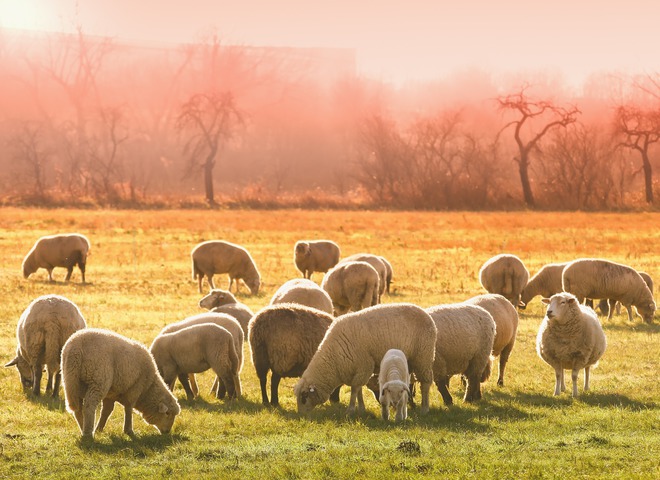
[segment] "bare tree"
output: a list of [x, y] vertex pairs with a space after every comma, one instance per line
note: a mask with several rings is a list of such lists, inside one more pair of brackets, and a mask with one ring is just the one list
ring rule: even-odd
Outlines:
[[244, 123], [244, 116], [239, 110], [232, 92], [226, 92], [219, 94], [214, 93], [204, 94], [194, 94], [182, 106], [177, 121], [178, 128], [181, 133], [189, 135], [184, 147], [184, 153], [190, 155], [185, 175], [190, 176], [199, 170], [203, 171], [206, 200], [210, 206], [215, 206], [213, 174], [217, 156], [224, 142], [231, 140], [234, 136], [236, 127]]
[[128, 139], [128, 129], [123, 122], [123, 114], [121, 108], [105, 108], [99, 110], [96, 131], [88, 138], [89, 152], [89, 174], [96, 197], [112, 201], [117, 200], [119, 196], [117, 185], [123, 182], [121, 145]]
[[24, 165], [27, 172], [27, 176], [30, 177], [33, 183], [33, 194], [38, 198], [44, 198], [47, 190], [46, 177], [46, 171], [51, 155], [43, 146], [43, 134], [42, 127], [37, 124], [26, 122], [14, 136], [10, 138], [9, 143], [13, 150], [16, 162], [20, 165]]
[[556, 105], [550, 101], [530, 99], [525, 91], [527, 87], [522, 87], [519, 92], [499, 97], [497, 100], [501, 111], [513, 111], [519, 118], [510, 122], [500, 130], [500, 134], [510, 126], [514, 126], [514, 139], [518, 148], [518, 155], [514, 159], [518, 166], [525, 204], [532, 209], [536, 207], [530, 181], [529, 172], [532, 150], [537, 149], [542, 138], [552, 129], [556, 127], [564, 127], [576, 121], [577, 117], [581, 112], [576, 106], [562, 107]]

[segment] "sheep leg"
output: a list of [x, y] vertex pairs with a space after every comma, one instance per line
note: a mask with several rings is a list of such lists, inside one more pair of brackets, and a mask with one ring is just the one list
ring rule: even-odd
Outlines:
[[584, 387], [584, 391], [588, 391], [589, 390], [590, 372], [590, 366], [586, 366], [585, 368]]
[[57, 398], [59, 394], [59, 390], [61, 382], [61, 371], [59, 371], [55, 374], [54, 379], [54, 383], [52, 395], [53, 398]]
[[337, 387], [330, 395], [330, 402], [333, 403], [338, 403], [340, 400], [339, 395], [340, 397], [340, 388], [342, 387]]
[[47, 269], [49, 280], [50, 283], [54, 283], [54, 280], [52, 276], [53, 268], [51, 267], [49, 268], [47, 268]]
[[85, 277], [86, 263], [87, 262], [82, 261], [78, 263], [78, 266], [80, 270], [82, 278], [82, 282], [83, 284], [86, 283]]
[[115, 404], [114, 400], [111, 400], [107, 398], [103, 400], [101, 413], [98, 422], [96, 426], [96, 432], [102, 432], [105, 426], [110, 415], [114, 409], [114, 404]]
[[131, 404], [125, 404], [124, 407], [125, 411], [124, 422], [124, 433], [130, 437], [134, 437], [133, 425], [132, 416], [132, 411], [133, 409]]
[[217, 395], [217, 393], [219, 385], [219, 378], [216, 376], [212, 385], [211, 390], [210, 388], [210, 393], [213, 394]]
[[395, 419], [397, 422], [405, 420], [407, 417], [407, 398], [402, 398], [397, 405], [397, 411]]
[[594, 303], [593, 304], [593, 299], [587, 298], [585, 301], [585, 305], [593, 309]]
[[213, 275], [214, 274], [211, 273], [207, 274], [207, 281], [211, 290], [215, 288], [213, 280]]
[[497, 385], [503, 388], [504, 384], [504, 376], [505, 368], [509, 358], [511, 352], [515, 342], [511, 342], [510, 344], [506, 345], [500, 354], [499, 365], [499, 371]]
[[191, 389], [195, 397], [197, 397], [199, 393], [199, 389], [198, 385], [196, 381], [196, 378], [194, 373], [190, 373], [188, 374], [188, 378], [191, 388]]
[[357, 401], [357, 405], [358, 403], [357, 409], [359, 414], [364, 414], [365, 412], [365, 406], [363, 396], [363, 388], [360, 386], [358, 390]]
[[480, 382], [479, 377], [472, 374], [467, 377], [467, 387], [464, 398], [464, 401], [469, 402], [473, 402], [477, 401], [481, 399]]
[[381, 407], [381, 415], [383, 420], [388, 421], [389, 419], [389, 396], [390, 396], [389, 392], [385, 392], [385, 393], [381, 399], [380, 397]]
[[200, 273], [197, 278], [198, 278], [198, 289], [200, 294], [204, 293], [203, 292], [202, 286], [203, 280], [204, 275]]
[[[448, 389], [449, 383], [449, 376], [443, 376], [436, 378], [435, 382], [438, 389], [441, 395], [446, 406], [451, 406], [453, 403], [453, 399]], [[424, 413], [424, 384], [422, 383], [420, 388], [422, 392], [422, 413]], [[428, 402], [426, 407], [428, 410]]]
[[[431, 382], [427, 383], [420, 383], [420, 388], [422, 400], [421, 401], [421, 408], [420, 413], [423, 415], [429, 413], [429, 402], [430, 390], [432, 383]], [[414, 402], [412, 405], [414, 406]]]
[[572, 380], [572, 395], [575, 399], [578, 395], [578, 389], [577, 384], [579, 369], [574, 368], [572, 371], [572, 376], [571, 374]]
[[70, 265], [72, 266], [67, 267], [67, 274], [65, 278], [65, 282], [69, 282], [72, 274], [73, 272], [73, 265]]
[[95, 416], [96, 408], [103, 398], [97, 392], [88, 390], [83, 399], [82, 406], [82, 421], [83, 425], [82, 430], [82, 434], [83, 438], [93, 438], [93, 435], [95, 423]]
[[179, 374], [178, 378], [182, 385], [186, 393], [188, 401], [192, 401], [194, 399], [194, 395], [189, 382], [187, 374]]
[[231, 372], [225, 372], [221, 375], [218, 370], [216, 373], [221, 381], [218, 383], [223, 385], [223, 389], [218, 388], [218, 394], [222, 396], [217, 398], [224, 398], [225, 392], [229, 400], [233, 399], [237, 397], [237, 393], [235, 388], [233, 376], [232, 377]]
[[625, 305], [628, 315], [628, 318], [629, 322], [633, 322], [634, 321], [633, 319], [632, 306], [630, 305]]
[[347, 411], [347, 416], [353, 416], [355, 413], [356, 406], [355, 408], [357, 398], [359, 393], [361, 392], [361, 386], [351, 386], [351, 394], [349, 404]]
[[216, 398], [220, 399], [224, 399], [224, 398], [227, 393], [227, 387], [222, 378], [218, 377], [217, 376], [218, 382], [216, 390]]
[[556, 381], [554, 395], [557, 396], [563, 391], [562, 387], [563, 379], [563, 369], [560, 367], [555, 367], [555, 371]]
[[608, 321], [612, 319], [614, 310], [611, 306], [608, 309], [607, 319]]
[[278, 407], [279, 405], [278, 389], [281, 378], [281, 376], [272, 371], [271, 378], [271, 405]]
[[235, 398], [238, 398], [242, 396], [242, 388], [239, 375], [237, 372], [236, 374], [232, 376], [233, 380], [234, 390], [235, 394]]
[[47, 377], [46, 388], [45, 393], [47, 394], [51, 392], [52, 392], [54, 375], [53, 374], [51, 369], [47, 367], [48, 376]]
[[33, 368], [33, 386], [32, 391], [33, 395], [38, 396], [40, 395], [40, 386], [43, 372], [42, 367], [42, 366], [38, 364], [37, 368]]

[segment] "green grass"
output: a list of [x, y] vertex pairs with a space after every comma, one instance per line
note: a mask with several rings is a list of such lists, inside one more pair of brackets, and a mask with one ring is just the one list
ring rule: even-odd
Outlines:
[[[118, 406], [93, 446], [81, 444], [75, 419], [65, 411], [63, 400], [33, 399], [23, 393], [15, 369], [0, 369], [0, 478], [46, 477], [171, 478], [409, 478], [413, 477], [490, 478], [660, 478], [659, 314], [652, 325], [644, 325], [638, 317], [631, 325], [623, 315], [604, 323], [609, 348], [592, 376], [592, 390], [574, 400], [567, 394], [553, 398], [554, 373], [535, 353], [535, 338], [543, 313], [538, 297], [521, 316], [517, 342], [508, 365], [505, 388], [495, 386], [496, 373], [483, 387], [483, 401], [474, 405], [463, 404], [461, 383], [455, 378], [450, 386], [456, 405], [445, 408], [436, 389], [432, 389], [431, 412], [422, 418], [415, 409], [403, 425], [382, 422], [378, 403], [366, 392], [367, 415], [350, 421], [344, 416], [349, 394], [343, 390], [341, 405], [322, 404], [307, 417], [298, 416], [292, 392], [295, 379], [284, 379], [280, 386], [281, 409], [263, 408], [247, 345], [243, 373], [244, 398], [234, 402], [221, 402], [208, 395], [213, 376], [208, 372], [200, 376], [202, 397], [189, 403], [180, 387], [174, 389], [183, 409], [170, 435], [163, 436], [135, 415], [136, 440], [122, 435], [123, 409]], [[585, 256], [600, 256], [627, 263], [660, 281], [660, 214], [446, 213], [282, 211], [180, 211], [146, 212], [0, 209], [0, 278], [4, 291], [0, 309], [0, 349], [6, 362], [12, 358], [16, 347], [15, 329], [18, 318], [31, 299], [46, 293], [63, 294], [79, 305], [90, 326], [108, 328], [148, 344], [164, 325], [199, 312], [196, 285], [191, 279], [189, 252], [200, 241], [221, 237], [249, 248], [263, 275], [263, 290], [257, 297], [239, 297], [256, 311], [267, 303], [279, 284], [298, 275], [292, 263], [294, 241], [303, 238], [330, 238], [341, 244], [343, 256], [365, 250], [385, 255], [394, 266], [394, 292], [385, 302], [406, 301], [424, 306], [459, 301], [481, 292], [476, 276], [479, 266], [492, 255], [506, 251], [518, 254], [533, 272], [545, 263]], [[64, 270], [55, 269], [56, 284], [49, 284], [43, 269], [26, 281], [20, 274], [21, 259], [39, 235], [76, 230], [87, 235], [93, 244], [87, 274], [89, 284], [82, 286], [76, 270], [71, 284], [63, 284]], [[225, 288], [224, 277], [216, 283]]]

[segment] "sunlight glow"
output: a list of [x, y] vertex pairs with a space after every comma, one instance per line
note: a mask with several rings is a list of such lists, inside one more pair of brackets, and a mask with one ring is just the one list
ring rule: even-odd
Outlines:
[[0, 26], [9, 28], [24, 29], [28, 29], [32, 30], [40, 28], [37, 6], [35, 0], [0, 0]]

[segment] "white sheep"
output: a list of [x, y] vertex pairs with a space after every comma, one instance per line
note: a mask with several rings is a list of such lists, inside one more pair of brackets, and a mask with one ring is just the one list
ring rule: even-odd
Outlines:
[[492, 356], [496, 357], [499, 356], [499, 374], [497, 382], [499, 386], [504, 386], [504, 374], [506, 365], [516, 340], [517, 330], [519, 321], [518, 312], [506, 298], [497, 294], [482, 294], [469, 299], [464, 303], [480, 306], [490, 313], [496, 325], [496, 329], [492, 352]]
[[[154, 340], [150, 348], [158, 369], [166, 385], [172, 390], [177, 377], [183, 386], [189, 401], [194, 400], [194, 394], [189, 384], [188, 373], [200, 373], [212, 369], [224, 386], [230, 399], [241, 397], [241, 385], [239, 375], [239, 360], [234, 343], [234, 338], [228, 330], [213, 323], [205, 323], [186, 327], [172, 333], [159, 334]], [[217, 389], [216, 398], [221, 398], [220, 394], [221, 390]]]
[[223, 313], [231, 315], [239, 322], [244, 333], [244, 339], [247, 334], [248, 324], [254, 313], [247, 305], [237, 301], [233, 294], [225, 290], [217, 289], [212, 289], [209, 294], [203, 297], [199, 302], [199, 306], [217, 313]]
[[574, 398], [578, 396], [577, 380], [579, 370], [584, 368], [585, 372], [584, 383], [584, 391], [589, 390], [590, 367], [595, 367], [605, 351], [607, 344], [605, 334], [595, 313], [591, 308], [580, 304], [575, 296], [569, 293], [562, 292], [554, 295], [549, 299], [542, 299], [543, 303], [548, 305], [545, 316], [540, 326], [537, 337], [536, 346], [538, 355], [555, 370], [556, 381], [554, 395], [558, 395], [565, 390], [564, 369], [572, 369], [572, 394]]
[[[95, 432], [102, 432], [116, 401], [124, 406], [124, 433], [134, 437], [132, 418], [132, 412], [134, 408], [141, 413], [145, 421], [154, 426], [162, 433], [168, 433], [171, 429], [176, 416], [181, 411], [178, 402], [166, 386], [158, 372], [153, 358], [144, 345], [108, 330], [96, 329], [83, 329], [72, 335], [65, 344], [62, 353], [62, 371], [67, 410], [73, 414], [84, 438], [91, 439]], [[103, 405], [98, 423], [94, 429], [95, 412], [101, 401]]]
[[369, 264], [365, 262], [348, 262], [339, 264], [326, 273], [321, 286], [329, 295], [332, 300], [335, 315], [339, 316], [351, 310], [358, 311], [364, 308], [378, 304], [379, 294], [379, 276], [377, 271]]
[[230, 279], [228, 291], [236, 281], [236, 289], [238, 293], [240, 280], [243, 280], [250, 290], [251, 294], [256, 295], [259, 291], [261, 280], [259, 272], [253, 259], [245, 248], [225, 241], [216, 240], [199, 243], [191, 252], [193, 280], [198, 280], [199, 293], [202, 293], [202, 280], [205, 275], [211, 289], [215, 288], [213, 281], [213, 274], [227, 273]]
[[383, 258], [379, 256], [367, 253], [358, 253], [349, 256], [343, 259], [339, 263], [339, 265], [351, 262], [365, 262], [371, 265], [377, 272], [379, 277], [378, 298], [380, 303], [380, 298], [385, 291], [387, 284], [388, 272], [388, 268]]
[[390, 406], [394, 406], [396, 410], [396, 421], [404, 421], [407, 417], [407, 405], [410, 394], [409, 386], [410, 382], [410, 376], [408, 370], [408, 364], [406, 356], [401, 350], [395, 349], [391, 349], [386, 352], [381, 362], [378, 378], [379, 390], [379, 400], [381, 404], [382, 419], [389, 420], [389, 410]]
[[514, 307], [521, 305], [521, 292], [528, 282], [529, 276], [529, 272], [523, 263], [517, 256], [510, 254], [501, 254], [491, 258], [483, 264], [479, 272], [479, 280], [482, 286], [490, 293], [494, 293], [501, 294], [511, 302]]
[[320, 272], [324, 273], [337, 264], [340, 257], [340, 248], [336, 243], [329, 240], [309, 240], [305, 241], [297, 241], [294, 247], [294, 262], [297, 268], [303, 275], [307, 279], [311, 279], [313, 272]]
[[433, 360], [435, 353], [435, 342], [437, 330], [433, 319], [420, 307], [410, 304], [383, 304], [341, 316], [332, 323], [317, 351], [294, 388], [299, 412], [304, 413], [327, 400], [331, 392], [342, 384], [351, 385], [351, 397], [348, 409], [349, 416], [355, 412], [356, 400], [359, 400], [358, 411], [363, 412], [362, 388], [378, 368], [387, 350], [394, 348], [401, 350], [408, 360], [409, 370], [421, 384], [421, 413], [426, 414], [429, 409], [429, 391], [433, 378]]
[[52, 396], [57, 398], [61, 379], [60, 365], [62, 348], [69, 337], [78, 330], [86, 328], [86, 322], [77, 306], [67, 298], [57, 295], [44, 295], [32, 301], [22, 314], [18, 322], [16, 334], [18, 343], [16, 357], [4, 366], [17, 366], [24, 388], [31, 388], [34, 395], [39, 395], [43, 368], [45, 364], [48, 374], [46, 393], [52, 391]]
[[544, 298], [548, 298], [555, 294], [563, 291], [562, 280], [562, 273], [567, 263], [551, 263], [543, 266], [535, 275], [531, 277], [521, 293], [521, 303], [520, 308], [524, 309], [531, 300], [540, 294]]
[[47, 269], [49, 281], [53, 282], [52, 272], [55, 267], [63, 267], [67, 268], [67, 274], [65, 281], [70, 281], [74, 266], [77, 264], [80, 270], [82, 277], [82, 283], [85, 283], [85, 277], [86, 263], [90, 248], [90, 243], [86, 236], [76, 233], [69, 234], [58, 234], [39, 238], [23, 260], [22, 267], [23, 274], [26, 279], [40, 268]]
[[[629, 321], [633, 322], [632, 305], [636, 307], [638, 312], [646, 323], [652, 323], [656, 307], [652, 293], [644, 280], [636, 270], [629, 266], [602, 259], [579, 259], [569, 263], [563, 270], [562, 280], [564, 291], [574, 294], [581, 304], [585, 299], [609, 299], [620, 302], [627, 309]], [[608, 320], [612, 318], [613, 308], [608, 313]]]
[[333, 315], [333, 303], [328, 293], [311, 280], [298, 278], [285, 282], [274, 294], [270, 302], [271, 305], [283, 303], [293, 303], [315, 308]]
[[[620, 313], [620, 302], [610, 299], [601, 299], [599, 302], [598, 307], [603, 315], [609, 315], [611, 308], [615, 308], [617, 315]], [[648, 273], [642, 271], [638, 271], [639, 275], [640, 275], [647, 285], [653, 295], [654, 289], [654, 284], [653, 280]]]
[[[281, 378], [301, 376], [317, 349], [334, 318], [325, 312], [301, 305], [284, 303], [265, 307], [252, 318], [249, 325], [249, 342], [253, 364], [260, 382], [263, 403], [268, 406], [269, 402], [266, 385], [268, 372], [271, 371], [271, 394], [270, 405], [279, 406], [278, 387]], [[339, 401], [339, 387], [330, 397], [332, 401]]]
[[453, 399], [448, 389], [450, 380], [453, 375], [462, 374], [468, 382], [463, 401], [470, 402], [481, 400], [481, 390], [480, 383], [485, 381], [489, 378], [491, 370], [491, 357], [496, 327], [492, 316], [482, 307], [463, 303], [442, 305], [431, 307], [425, 310], [431, 315], [437, 328], [437, 338], [435, 346], [435, 357], [433, 365], [434, 380], [446, 406], [453, 405]]

